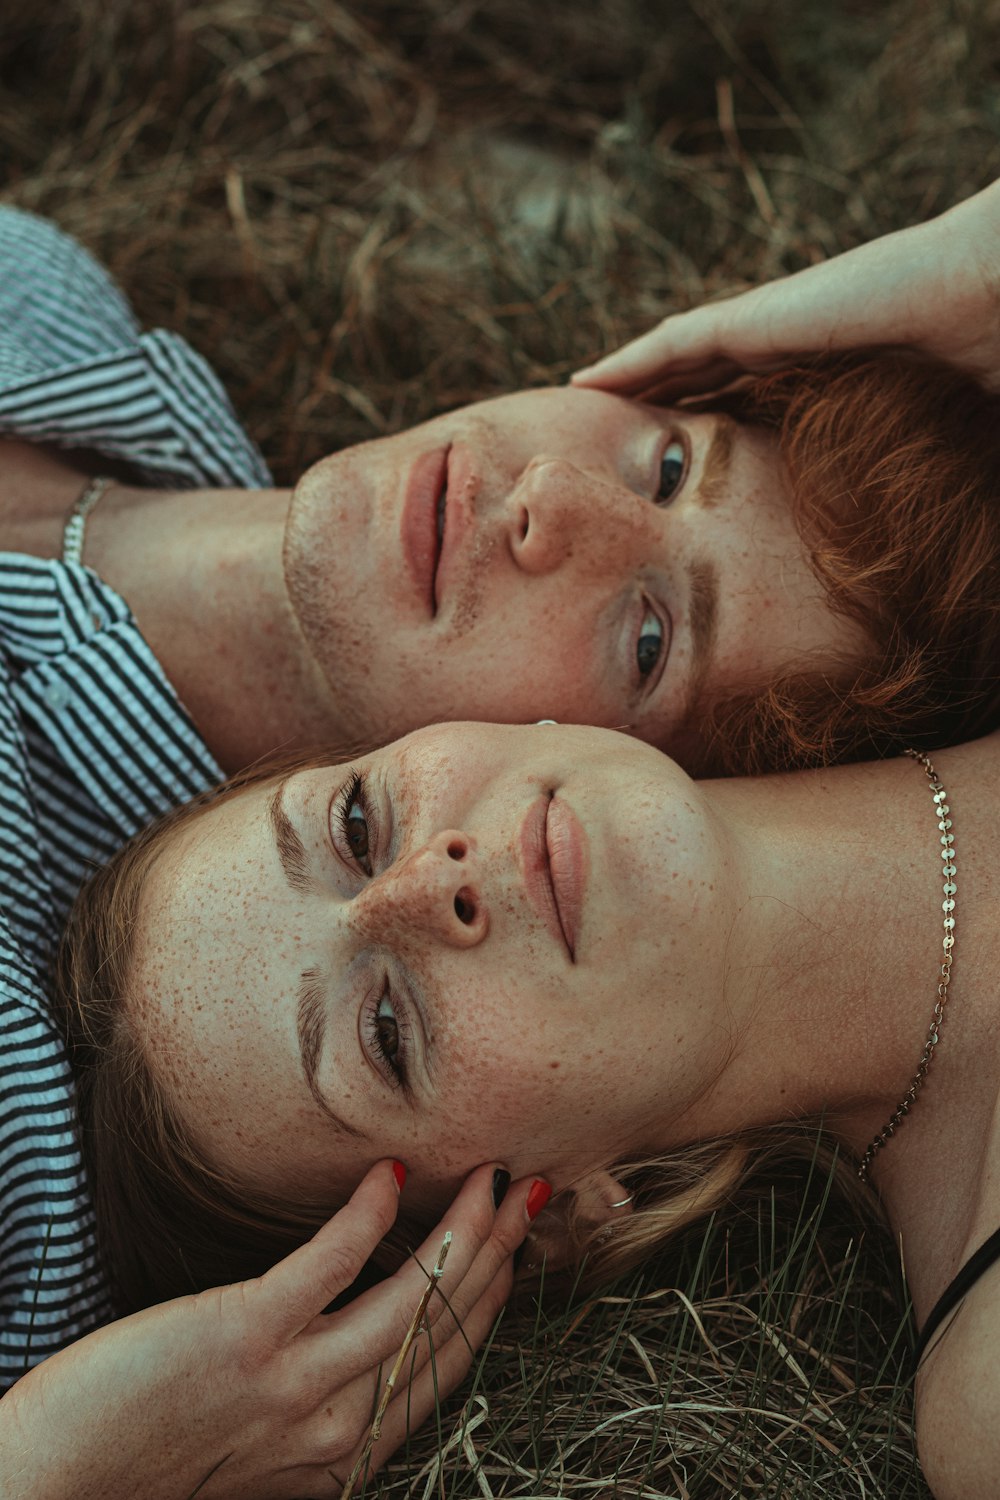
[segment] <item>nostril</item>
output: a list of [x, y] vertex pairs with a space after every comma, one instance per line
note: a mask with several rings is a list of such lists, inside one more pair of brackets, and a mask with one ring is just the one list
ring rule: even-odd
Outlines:
[[447, 852], [449, 857], [456, 861], [460, 861], [465, 857], [466, 851], [466, 847], [460, 840], [452, 840], [448, 845]]
[[520, 531], [521, 541], [525, 540], [528, 534], [530, 518], [527, 509], [522, 507], [520, 519]]
[[454, 901], [454, 907], [456, 914], [461, 922], [466, 925], [470, 925], [475, 919], [476, 911], [474, 902], [471, 898], [471, 893], [463, 890], [456, 895]]

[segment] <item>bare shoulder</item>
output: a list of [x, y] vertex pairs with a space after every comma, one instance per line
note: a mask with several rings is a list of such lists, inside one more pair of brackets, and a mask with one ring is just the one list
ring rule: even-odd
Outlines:
[[927, 1481], [936, 1500], [995, 1500], [1000, 1465], [1000, 1270], [997, 1264], [970, 1291], [925, 1358], [917, 1379], [916, 1406], [918, 1451]]

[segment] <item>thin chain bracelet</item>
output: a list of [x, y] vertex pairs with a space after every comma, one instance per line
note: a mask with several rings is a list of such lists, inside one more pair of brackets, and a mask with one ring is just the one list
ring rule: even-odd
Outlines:
[[956, 870], [954, 840], [947, 796], [943, 785], [927, 755], [912, 748], [904, 752], [923, 767], [929, 782], [937, 812], [940, 835], [944, 899], [942, 905], [944, 916], [943, 923], [942, 958], [937, 986], [937, 996], [922, 1056], [909, 1088], [890, 1119], [867, 1148], [858, 1167], [858, 1178], [867, 1180], [869, 1167], [876, 1154], [887, 1144], [910, 1111], [924, 1082], [937, 1046], [947, 1000], [953, 959], [955, 919]]

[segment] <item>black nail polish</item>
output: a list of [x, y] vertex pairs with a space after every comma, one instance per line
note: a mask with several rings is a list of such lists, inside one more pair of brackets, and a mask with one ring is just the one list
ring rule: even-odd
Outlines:
[[499, 1168], [494, 1171], [492, 1182], [492, 1195], [495, 1208], [499, 1210], [509, 1187], [511, 1180], [511, 1174], [504, 1169]]

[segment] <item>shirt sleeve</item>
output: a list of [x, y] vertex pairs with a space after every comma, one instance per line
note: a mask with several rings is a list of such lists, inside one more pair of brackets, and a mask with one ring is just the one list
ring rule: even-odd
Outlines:
[[93, 359], [136, 343], [140, 330], [129, 304], [107, 271], [81, 245], [50, 222], [28, 212], [5, 206], [0, 209], [0, 358], [0, 377], [8, 380], [27, 379], [70, 362]]
[[0, 432], [60, 447], [92, 449], [131, 467], [142, 482], [154, 487], [267, 488], [273, 481], [261, 454], [242, 427], [225, 390], [210, 364], [178, 334], [161, 328], [143, 332], [111, 275], [74, 239], [46, 220], [14, 208], [0, 206]]

